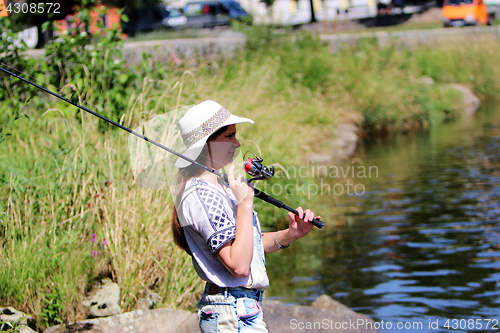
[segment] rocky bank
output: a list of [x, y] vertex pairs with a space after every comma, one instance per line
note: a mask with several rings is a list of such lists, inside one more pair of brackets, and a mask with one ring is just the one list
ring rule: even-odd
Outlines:
[[[362, 121], [362, 119], [351, 120], [349, 121], [340, 123], [332, 131], [332, 135], [333, 139], [330, 141], [328, 151], [311, 154], [307, 157], [311, 162], [320, 164], [331, 163], [339, 164], [346, 161], [354, 154], [359, 138], [360, 131], [356, 123]], [[458, 84], [447, 84], [446, 87], [458, 91], [462, 96], [462, 112], [461, 116], [466, 117], [472, 117], [480, 105], [480, 99], [466, 86]], [[434, 85], [435, 83], [433, 79], [427, 76], [424, 76], [418, 79], [423, 85], [430, 86]]]
[[[315, 300], [311, 306], [287, 305], [278, 301], [264, 301], [263, 306], [264, 316], [269, 332], [274, 333], [303, 332], [321, 332], [328, 331], [356, 333], [366, 333], [377, 332], [375, 322], [365, 315], [357, 313], [326, 295], [322, 295]], [[126, 332], [135, 333], [195, 333], [200, 332], [198, 325], [198, 318], [196, 313], [183, 310], [177, 310], [166, 308], [139, 310], [118, 314], [112, 316], [90, 319], [75, 323], [59, 325], [47, 328], [43, 333], [122, 333]], [[16, 328], [23, 333], [34, 333], [34, 323], [29, 316], [12, 308], [0, 308], [1, 320], [13, 324], [24, 318]]]
[[[313, 332], [328, 331], [358, 333], [378, 332], [373, 328], [374, 322], [369, 317], [357, 313], [326, 295], [322, 295], [310, 306], [286, 305], [278, 301], [267, 301], [263, 303], [264, 318], [270, 333]], [[71, 333], [75, 332], [98, 333], [120, 333], [124, 332], [145, 333], [191, 333], [200, 332], [198, 325], [198, 319], [197, 314], [188, 311], [163, 308], [150, 310], [139, 310], [109, 317], [92, 319], [73, 324], [50, 327], [43, 333]]]

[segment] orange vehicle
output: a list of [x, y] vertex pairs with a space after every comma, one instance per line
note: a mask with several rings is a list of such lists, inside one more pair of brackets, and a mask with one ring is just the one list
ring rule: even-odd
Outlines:
[[490, 22], [486, 5], [483, 0], [445, 0], [442, 11], [443, 23], [445, 27], [474, 25], [482, 25], [489, 24]]

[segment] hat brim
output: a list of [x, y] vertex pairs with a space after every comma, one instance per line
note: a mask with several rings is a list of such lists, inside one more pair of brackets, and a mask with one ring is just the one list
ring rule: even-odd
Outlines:
[[[203, 138], [191, 146], [186, 149], [182, 154], [183, 155], [193, 160], [196, 160], [201, 152], [205, 144], [209, 137], [209, 136]], [[223, 127], [244, 122], [254, 124], [254, 121], [248, 118], [232, 115], [222, 124], [217, 128], [214, 132]], [[179, 168], [183, 168], [187, 167], [193, 163], [183, 158], [179, 157], [174, 165]]]

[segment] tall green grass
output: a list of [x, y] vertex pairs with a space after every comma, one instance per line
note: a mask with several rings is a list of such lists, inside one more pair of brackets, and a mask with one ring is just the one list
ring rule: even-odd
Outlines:
[[[122, 286], [122, 306], [126, 311], [134, 308], [139, 294], [146, 288], [153, 289], [164, 297], [164, 305], [175, 307], [190, 307], [201, 288], [189, 259], [174, 245], [170, 235], [169, 221], [172, 201], [168, 191], [149, 191], [134, 186], [135, 181], [130, 170], [125, 132], [112, 131], [102, 132], [98, 120], [86, 114], [76, 114], [74, 107], [59, 105], [58, 109], [47, 111], [43, 114], [34, 109], [27, 111], [29, 118], [19, 119], [11, 129], [11, 135], [1, 148], [2, 192], [1, 208], [2, 218], [0, 229], [2, 268], [0, 275], [0, 294], [3, 302], [38, 315], [39, 325], [45, 326], [83, 318], [84, 310], [80, 304], [85, 293], [97, 277], [109, 276]], [[142, 96], [145, 100], [154, 98], [155, 90]], [[45, 102], [57, 104], [52, 98]]]
[[[99, 51], [85, 49], [86, 35], [63, 37], [64, 43], [54, 43], [47, 48], [51, 62], [29, 59], [19, 65], [32, 76], [62, 89], [62, 93], [132, 128], [154, 114], [164, 113], [178, 104], [189, 105], [207, 99], [214, 99], [236, 114], [254, 119], [256, 124], [237, 127], [244, 150], [254, 150], [269, 161], [287, 165], [304, 165], [310, 152], [328, 152], [336, 123], [356, 122], [364, 133], [410, 130], [437, 124], [459, 115], [461, 103], [458, 95], [443, 84], [453, 82], [467, 85], [482, 98], [493, 98], [500, 90], [498, 40], [491, 38], [450, 43], [433, 48], [408, 46], [396, 44], [381, 50], [371, 39], [331, 50], [312, 35], [293, 36], [264, 27], [249, 29], [246, 49], [230, 58], [197, 56], [158, 64], [147, 54], [139, 65], [124, 64], [118, 48], [120, 44], [111, 31], [96, 42]], [[1, 93], [0, 172], [0, 303], [11, 305], [35, 315], [41, 328], [59, 323], [81, 319], [86, 315], [80, 301], [97, 277], [109, 276], [122, 287], [121, 305], [125, 311], [135, 309], [140, 292], [148, 287], [161, 295], [165, 306], [192, 308], [202, 288], [188, 256], [174, 246], [170, 233], [172, 199], [167, 191], [137, 188], [129, 163], [126, 133], [111, 128], [89, 115], [80, 113], [73, 107], [42, 94], [11, 78], [3, 76]], [[261, 220], [269, 229], [286, 223], [286, 213], [256, 201]], [[310, 206], [306, 199], [284, 194], [278, 198], [293, 206]], [[424, 75], [432, 77], [437, 83], [429, 87], [417, 80]], [[286, 184], [286, 177], [269, 181]]]

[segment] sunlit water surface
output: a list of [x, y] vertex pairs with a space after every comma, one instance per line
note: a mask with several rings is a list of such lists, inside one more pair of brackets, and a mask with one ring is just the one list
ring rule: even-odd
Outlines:
[[[286, 303], [310, 304], [318, 295], [326, 294], [357, 311], [385, 324], [381, 332], [467, 332], [471, 331], [494, 332], [500, 329], [500, 105], [488, 104], [482, 106], [473, 118], [454, 121], [425, 131], [362, 144], [357, 150], [355, 166], [376, 166], [379, 173], [368, 176], [325, 177], [324, 182], [362, 184], [366, 190], [362, 196], [340, 196], [324, 193], [317, 206], [326, 220], [335, 218], [341, 223], [339, 227], [326, 226], [280, 254], [267, 257], [272, 286], [269, 292], [269, 298], [282, 300]], [[397, 330], [397, 323], [412, 323], [412, 329]], [[340, 215], [329, 214], [332, 210]]]

